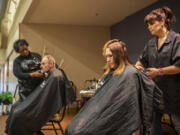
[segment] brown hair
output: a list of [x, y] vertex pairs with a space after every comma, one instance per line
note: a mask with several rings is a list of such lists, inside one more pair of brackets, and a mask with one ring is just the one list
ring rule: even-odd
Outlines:
[[[105, 58], [105, 53], [107, 48], [109, 48], [111, 50], [113, 57], [114, 61], [117, 66], [113, 74], [116, 75], [121, 74], [124, 70], [125, 65], [132, 65], [129, 58], [127, 54], [126, 44], [123, 42], [117, 39], [112, 39], [114, 40], [108, 40], [110, 41], [106, 42], [103, 48], [103, 55]], [[110, 69], [107, 65], [106, 63], [105, 67], [105, 71], [104, 75], [108, 73], [110, 70]]]
[[165, 25], [168, 30], [170, 30], [172, 25], [176, 20], [176, 18], [171, 9], [166, 6], [162, 6], [164, 7], [153, 10], [147, 15], [145, 16], [144, 21], [147, 25], [149, 23], [151, 24], [155, 21], [162, 21], [163, 18], [165, 21]]

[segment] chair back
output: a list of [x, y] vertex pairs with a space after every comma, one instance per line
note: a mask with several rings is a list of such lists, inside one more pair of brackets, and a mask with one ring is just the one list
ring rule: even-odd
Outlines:
[[61, 110], [60, 109], [59, 114], [61, 116], [60, 119], [60, 123], [64, 118], [66, 110], [66, 106], [63, 106]]
[[66, 110], [66, 106], [64, 106], [60, 109], [61, 110], [57, 112], [50, 121], [59, 122], [60, 123], [64, 118]]

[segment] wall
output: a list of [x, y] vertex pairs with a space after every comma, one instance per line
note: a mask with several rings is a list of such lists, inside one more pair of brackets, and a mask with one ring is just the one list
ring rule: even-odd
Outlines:
[[31, 50], [38, 52], [43, 55], [43, 52], [50, 54], [55, 57], [56, 61], [58, 65], [62, 62], [62, 67], [68, 75], [69, 79], [73, 81], [78, 87], [78, 89], [84, 89], [84, 81], [88, 79], [98, 78], [103, 74], [104, 59], [102, 56], [102, 48], [105, 42], [110, 39], [110, 31], [108, 27], [80, 26], [55, 25], [43, 24], [20, 24], [20, 37], [25, 39], [29, 42]]
[[112, 25], [111, 30], [111, 38], [117, 38], [125, 42], [126, 42], [128, 51], [128, 53], [133, 63], [135, 63], [136, 62], [138, 57], [142, 51], [146, 42], [150, 39], [151, 36], [144, 23], [144, 17], [152, 10], [161, 7], [165, 5], [171, 8], [176, 16], [177, 20], [176, 24], [175, 24], [173, 29], [177, 32], [180, 32], [180, 14], [179, 9], [180, 1], [178, 0], [159, 0], [159, 1], [152, 5], [132, 15], [128, 17], [122, 21], [116, 24]]
[[5, 58], [5, 49], [0, 49], [0, 65], [4, 64]]

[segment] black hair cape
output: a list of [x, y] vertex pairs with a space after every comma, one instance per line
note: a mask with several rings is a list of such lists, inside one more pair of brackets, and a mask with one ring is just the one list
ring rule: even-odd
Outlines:
[[51, 72], [50, 72], [48, 77], [22, 102], [18, 102], [13, 105], [6, 125], [6, 132], [8, 132], [8, 135], [32, 135], [37, 131], [39, 131], [44, 124], [54, 116], [54, 114], [58, 112], [61, 108], [67, 104], [72, 103], [75, 99], [75, 95], [71, 85], [68, 80], [63, 70], [61, 70], [56, 69]]
[[135, 131], [140, 128], [145, 129], [143, 134], [149, 130], [152, 120], [153, 111], [154, 107], [152, 106], [160, 107], [160, 99], [162, 99], [162, 92], [154, 83], [154, 82], [143, 73], [132, 66], [126, 66], [122, 74], [118, 75], [111, 75], [107, 74], [103, 79], [105, 80], [103, 85], [97, 89], [96, 94], [85, 104], [66, 129], [65, 135], [131, 135]]

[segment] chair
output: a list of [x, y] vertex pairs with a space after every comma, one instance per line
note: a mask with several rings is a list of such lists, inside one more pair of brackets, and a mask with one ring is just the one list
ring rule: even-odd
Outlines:
[[162, 125], [163, 134], [168, 135], [177, 135], [177, 130], [176, 132], [175, 126], [173, 121], [174, 119], [172, 115], [168, 114], [164, 114], [162, 118], [162, 123], [161, 121]]
[[[41, 129], [42, 130], [54, 130], [56, 135], [58, 135], [57, 130], [60, 130], [62, 134], [63, 135], [64, 135], [64, 133], [63, 129], [61, 125], [62, 120], [63, 121], [65, 114], [66, 110], [66, 106], [62, 107], [62, 108], [59, 112], [55, 114], [53, 118], [46, 123]], [[56, 127], [55, 126], [56, 123], [58, 126], [58, 128]]]
[[[76, 96], [76, 98], [74, 102], [71, 104], [74, 104], [75, 102], [76, 106], [76, 111], [79, 111], [80, 107], [81, 109], [82, 103], [82, 98], [77, 97], [77, 89], [76, 85], [72, 82], [74, 81], [70, 81], [71, 84], [73, 88], [74, 92]], [[67, 108], [69, 112], [70, 105], [67, 105]]]
[[19, 90], [19, 84], [17, 84], [15, 90], [13, 98], [14, 98], [14, 102], [18, 101], [17, 100], [17, 93]]

